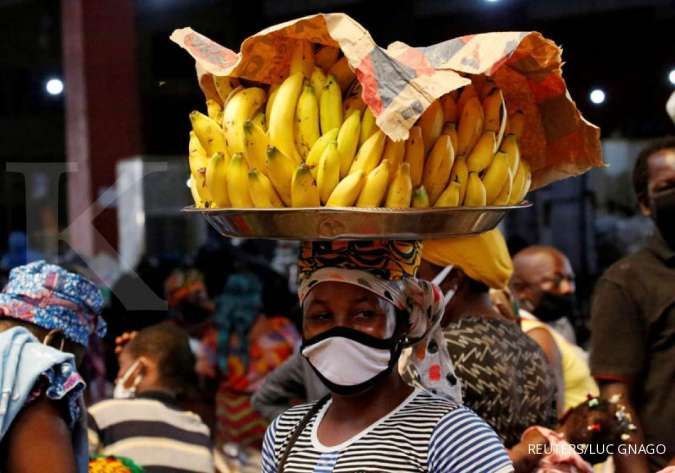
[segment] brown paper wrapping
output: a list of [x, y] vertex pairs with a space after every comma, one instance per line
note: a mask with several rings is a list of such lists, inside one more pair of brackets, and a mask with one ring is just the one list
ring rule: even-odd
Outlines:
[[324, 45], [339, 47], [347, 58], [362, 88], [362, 98], [377, 118], [377, 125], [393, 140], [407, 139], [410, 128], [434, 99], [471, 82], [464, 75], [483, 75], [491, 77], [503, 91], [509, 113], [521, 109], [525, 114], [526, 130], [521, 140], [521, 155], [533, 168], [533, 190], [555, 181], [583, 173], [593, 167], [603, 165], [599, 129], [584, 119], [569, 95], [561, 71], [561, 49], [537, 32], [512, 32], [490, 33], [461, 37], [426, 47], [413, 48], [401, 42], [392, 43], [386, 50], [377, 46], [366, 29], [345, 14], [334, 13], [309, 16], [270, 27], [244, 40], [237, 54], [187, 27], [172, 32], [171, 39], [189, 52], [196, 61], [199, 83], [206, 96], [211, 98], [215, 92], [209, 75], [231, 76], [268, 84], [281, 82], [288, 74], [291, 54], [296, 40], [301, 39]]

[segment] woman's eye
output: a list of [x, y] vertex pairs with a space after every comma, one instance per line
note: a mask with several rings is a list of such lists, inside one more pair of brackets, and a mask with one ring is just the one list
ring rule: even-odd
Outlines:
[[355, 318], [362, 320], [371, 320], [377, 316], [376, 312], [371, 310], [364, 310], [355, 314]]
[[321, 312], [319, 313], [315, 313], [308, 316], [309, 320], [317, 322], [327, 321], [331, 319], [333, 315], [327, 312]]

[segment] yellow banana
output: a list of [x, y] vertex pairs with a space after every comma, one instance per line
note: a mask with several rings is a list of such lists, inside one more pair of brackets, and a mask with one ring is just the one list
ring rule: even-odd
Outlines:
[[326, 77], [322, 70], [318, 67], [314, 67], [310, 78], [310, 82], [314, 90], [315, 95], [318, 103], [320, 99], [326, 79]]
[[305, 78], [309, 78], [311, 76], [314, 65], [314, 56], [312, 50], [311, 42], [304, 40], [297, 40], [293, 51], [291, 59], [289, 75], [299, 72], [302, 73]]
[[195, 190], [200, 197], [200, 200], [204, 202], [204, 206], [207, 207], [213, 200], [211, 193], [207, 186], [206, 181], [206, 168], [201, 168], [196, 174], [192, 174], [192, 180], [195, 187]]
[[269, 130], [269, 125], [272, 107], [279, 89], [280, 85], [279, 84], [275, 84], [270, 86], [268, 93], [268, 99], [265, 108], [265, 130]]
[[452, 145], [454, 150], [458, 150], [458, 135], [455, 123], [447, 122], [449, 123], [445, 123], [441, 134], [446, 134], [450, 136]]
[[501, 89], [494, 87], [490, 93], [483, 100], [483, 107], [485, 114], [485, 130], [495, 132], [496, 138], [495, 148], [492, 152], [496, 152], [501, 144], [504, 133], [506, 127], [507, 115], [506, 107]]
[[482, 181], [486, 190], [486, 201], [487, 205], [491, 205], [500, 194], [509, 178], [509, 165], [506, 153], [500, 151], [496, 153], [492, 162], [485, 172], [482, 178]]
[[249, 208], [253, 207], [248, 187], [248, 166], [242, 153], [236, 153], [230, 157], [227, 167], [226, 178], [226, 184], [229, 200], [233, 208]]
[[469, 171], [476, 172], [481, 172], [491, 164], [494, 155], [495, 141], [495, 133], [491, 131], [486, 131], [477, 142], [471, 151], [467, 158], [467, 164]]
[[337, 61], [340, 50], [336, 47], [328, 46], [323, 46], [316, 52], [314, 56], [314, 60], [317, 66], [321, 67], [324, 71], [328, 71], [335, 63]]
[[481, 207], [486, 205], [486, 190], [477, 172], [470, 172], [468, 178], [466, 194], [463, 205], [467, 207]]
[[396, 208], [401, 209], [410, 207], [412, 195], [412, 182], [410, 176], [410, 164], [404, 161], [399, 167], [395, 174], [394, 178], [389, 186], [386, 197], [385, 203], [385, 207], [390, 208]]
[[268, 146], [267, 151], [267, 157], [266, 164], [267, 174], [279, 196], [286, 206], [291, 206], [291, 183], [295, 168], [297, 167], [295, 161], [283, 154], [280, 150], [273, 146]]
[[263, 111], [259, 111], [252, 119], [253, 122], [259, 126], [262, 130], [266, 130], [266, 123], [265, 112]]
[[194, 178], [191, 174], [188, 180], [188, 186], [190, 189], [191, 194], [194, 201], [195, 208], [205, 208], [205, 203], [197, 191], [195, 182]]
[[281, 200], [274, 189], [270, 180], [265, 176], [263, 172], [257, 169], [253, 169], [248, 172], [249, 192], [251, 200], [255, 208], [280, 208], [284, 206]]
[[348, 173], [354, 159], [359, 143], [361, 120], [360, 112], [357, 109], [352, 115], [348, 116], [340, 128], [337, 137], [337, 148], [340, 158], [340, 177], [344, 177]]
[[417, 188], [413, 191], [412, 198], [412, 208], [430, 208], [430, 202], [429, 197], [426, 190], [423, 185]]
[[509, 116], [507, 126], [507, 134], [514, 134], [519, 141], [521, 139], [525, 125], [525, 114], [521, 111], [517, 111]]
[[318, 139], [312, 147], [306, 158], [305, 163], [311, 168], [313, 176], [316, 178], [318, 173], [318, 169], [319, 161], [325, 149], [329, 143], [336, 141], [339, 130], [336, 128], [324, 134]]
[[513, 187], [513, 175], [510, 169], [507, 170], [508, 176], [505, 184], [500, 193], [490, 205], [500, 206], [504, 206], [509, 204], [510, 199]]
[[510, 169], [513, 175], [516, 175], [520, 161], [520, 153], [519, 146], [517, 140], [516, 135], [512, 134], [508, 134], [504, 139], [501, 146], [501, 151], [506, 152], [508, 160]]
[[443, 121], [447, 123], [447, 122], [456, 123], [459, 117], [458, 114], [458, 108], [457, 104], [455, 100], [451, 94], [447, 94], [440, 98], [441, 107], [443, 112]]
[[211, 156], [217, 152], [226, 153], [225, 138], [222, 128], [213, 120], [207, 116], [197, 111], [190, 112], [190, 120], [192, 124], [193, 131], [204, 149], [207, 156]]
[[451, 174], [450, 181], [459, 183], [460, 187], [460, 197], [459, 201], [461, 205], [465, 198], [468, 179], [468, 168], [466, 164], [466, 159], [463, 157], [458, 157], [455, 161]]
[[320, 198], [319, 191], [308, 166], [304, 163], [297, 167], [292, 177], [291, 192], [291, 201], [292, 207], [320, 207]]
[[391, 163], [385, 159], [374, 169], [366, 175], [365, 183], [361, 191], [356, 204], [357, 207], [366, 208], [375, 208], [380, 207], [386, 195], [390, 177]]
[[466, 103], [462, 109], [458, 126], [458, 146], [457, 153], [460, 155], [465, 155], [469, 153], [483, 133], [484, 113], [480, 100], [476, 97], [471, 97]]
[[433, 207], [456, 207], [460, 205], [460, 200], [461, 184], [456, 181], [451, 181], [435, 202]]
[[478, 98], [478, 94], [476, 89], [473, 84], [469, 84], [462, 89], [461, 90], [459, 97], [456, 101], [457, 105], [457, 111], [458, 117], [461, 117], [462, 112], [464, 107], [468, 101], [472, 98]]
[[[423, 140], [422, 130], [419, 126], [415, 126], [410, 129], [409, 136], [405, 143], [405, 157], [404, 161], [410, 163], [410, 173], [413, 186], [416, 187], [421, 184], [424, 171], [425, 154], [424, 138]], [[394, 170], [398, 169], [398, 165], [392, 169], [394, 169]]]
[[424, 153], [426, 155], [436, 141], [442, 130], [444, 121], [443, 118], [443, 111], [439, 101], [435, 99], [419, 118], [417, 125], [421, 128], [424, 146]]
[[330, 196], [340, 179], [340, 174], [341, 158], [338, 150], [338, 146], [336, 142], [331, 142], [325, 149], [320, 158], [316, 180], [319, 191], [321, 202], [325, 204], [329, 200]]
[[385, 141], [385, 134], [379, 130], [369, 138], [359, 149], [351, 165], [349, 173], [353, 173], [357, 170], [361, 170], [365, 173], [368, 173], [378, 165], [381, 159]]
[[221, 100], [224, 105], [228, 99], [230, 94], [239, 84], [237, 79], [232, 78], [224, 76], [213, 76], [213, 80], [216, 91]]
[[349, 87], [355, 78], [355, 74], [351, 69], [348, 62], [346, 56], [344, 56], [341, 58], [330, 67], [328, 74], [334, 76], [341, 90], [342, 91], [346, 91]]
[[514, 176], [512, 192], [508, 203], [515, 205], [521, 203], [529, 191], [531, 183], [531, 172], [529, 164], [525, 161], [521, 159], [517, 174]]
[[366, 107], [362, 118], [360, 135], [359, 144], [361, 145], [373, 134], [378, 130], [376, 123], [376, 119], [369, 107]]
[[275, 147], [282, 153], [291, 159], [298, 165], [302, 160], [296, 148], [294, 136], [294, 118], [297, 102], [301, 92], [303, 84], [303, 73], [297, 72], [287, 77], [280, 86], [270, 110], [268, 132], [270, 144]]
[[296, 141], [300, 155], [305, 159], [311, 148], [321, 135], [319, 123], [319, 108], [317, 99], [312, 86], [306, 81], [297, 104], [296, 113]]
[[389, 178], [392, 178], [394, 173], [398, 168], [400, 164], [406, 160], [406, 150], [407, 144], [410, 139], [404, 140], [394, 141], [387, 137], [382, 157], [382, 161], [388, 161], [390, 168]]
[[364, 112], [366, 106], [362, 99], [359, 95], [352, 95], [343, 101], [344, 114], [345, 120], [355, 111]]
[[320, 117], [321, 133], [325, 134], [328, 131], [341, 126], [343, 119], [342, 94], [334, 76], [330, 75], [326, 79], [320, 101]]
[[225, 208], [230, 206], [230, 202], [228, 193], [226, 180], [227, 162], [224, 155], [221, 153], [215, 153], [211, 158], [206, 168], [205, 177], [207, 187], [212, 197], [212, 200], [218, 208]]
[[451, 144], [449, 135], [441, 135], [436, 141], [425, 163], [422, 182], [428, 193], [430, 201], [434, 203], [446, 187], [449, 180], [454, 162], [454, 151]]
[[196, 175], [200, 169], [206, 169], [208, 162], [208, 158], [204, 149], [193, 131], [190, 131], [189, 136], [189, 155], [188, 160], [191, 174]]
[[245, 139], [243, 126], [244, 122], [252, 118], [258, 110], [264, 103], [266, 96], [265, 92], [262, 88], [254, 87], [250, 87], [242, 90], [231, 98], [225, 108], [223, 116], [223, 121], [227, 147], [228, 152], [231, 156], [235, 153], [244, 153], [246, 149]]
[[222, 106], [216, 101], [212, 99], [206, 100], [207, 111], [207, 115], [213, 120], [217, 123], [222, 123], [223, 113]]
[[365, 183], [366, 177], [364, 172], [360, 170], [348, 175], [340, 181], [331, 194], [326, 204], [327, 207], [349, 207], [353, 206], [359, 195]]
[[267, 150], [268, 144], [268, 138], [260, 125], [251, 120], [247, 120], [244, 124], [243, 128], [245, 136], [245, 156], [250, 168], [259, 170], [263, 173], [266, 168]]

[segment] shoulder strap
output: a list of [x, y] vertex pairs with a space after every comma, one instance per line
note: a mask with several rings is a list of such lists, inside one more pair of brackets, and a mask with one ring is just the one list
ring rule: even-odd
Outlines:
[[296, 426], [287, 444], [283, 454], [280, 460], [277, 472], [279, 473], [283, 473], [285, 465], [290, 454], [291, 450], [301, 434], [313, 416], [317, 414], [330, 398], [330, 395], [325, 395], [321, 400], [317, 401]]

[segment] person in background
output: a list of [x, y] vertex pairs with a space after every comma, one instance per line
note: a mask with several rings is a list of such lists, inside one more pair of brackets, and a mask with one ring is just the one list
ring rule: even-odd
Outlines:
[[267, 375], [289, 358], [301, 340], [293, 323], [283, 315], [265, 312], [263, 296], [265, 283], [254, 273], [241, 268], [243, 272], [233, 273], [228, 278], [223, 292], [217, 299], [214, 321], [218, 329], [218, 353], [220, 381], [216, 397], [217, 445], [231, 450], [235, 449], [248, 458], [249, 463], [259, 462], [260, 449], [268, 422], [252, 405], [252, 396], [262, 385]]
[[534, 315], [541, 321], [549, 325], [571, 343], [576, 344], [576, 339], [573, 327], [570, 319], [573, 315], [575, 310], [575, 275], [568, 259], [564, 254], [551, 246], [535, 245], [524, 248], [513, 257], [514, 273], [511, 285], [518, 301], [522, 308]]
[[557, 421], [556, 398], [557, 393], [556, 378], [551, 372], [542, 351], [531, 339], [522, 332], [515, 321], [504, 318], [490, 299], [489, 288], [500, 290], [506, 288], [512, 272], [512, 263], [503, 237], [498, 229], [480, 235], [428, 241], [424, 242], [419, 277], [439, 283], [445, 294], [445, 309], [442, 323], [446, 343], [462, 393], [462, 401], [496, 430], [508, 449], [518, 442], [523, 431], [531, 425], [555, 426]]
[[0, 469], [4, 473], [27, 472], [56, 473], [86, 472], [88, 460], [82, 398], [85, 384], [75, 368], [83, 356], [91, 338], [105, 335], [106, 324], [99, 316], [103, 302], [101, 294], [95, 284], [83, 277], [42, 261], [12, 269], [9, 281], [0, 296]]
[[521, 460], [516, 471], [543, 473], [593, 473], [593, 466], [604, 462], [611, 453], [619, 451], [619, 447], [636, 427], [631, 422], [631, 418], [617, 396], [610, 401], [589, 395], [587, 400], [566, 412], [555, 429], [551, 430], [540, 426], [532, 426], [523, 433], [520, 443], [511, 450], [518, 451]]
[[[560, 314], [569, 314], [574, 306], [574, 276], [567, 258], [561, 253], [551, 247], [543, 246], [531, 246], [520, 251], [514, 258], [514, 272], [511, 284], [512, 291], [521, 306], [519, 313], [521, 327], [543, 350], [553, 370], [562, 376], [562, 402], [559, 406], [560, 416], [569, 409], [583, 402], [589, 394], [598, 396], [599, 390], [591, 375], [587, 360], [587, 354], [579, 347], [561, 334], [548, 323]], [[534, 316], [529, 310], [534, 311]]]
[[649, 455], [627, 455], [614, 457], [618, 472], [641, 473], [675, 465], [675, 183], [675, 138], [668, 138], [647, 147], [638, 155], [633, 172], [634, 188], [642, 213], [652, 218], [657, 230], [643, 249], [618, 261], [605, 272], [598, 282], [594, 292], [591, 315], [591, 372], [600, 385], [603, 398], [621, 395], [638, 428], [631, 438], [631, 442], [638, 445], [651, 444], [665, 446], [661, 452], [652, 451]]
[[121, 349], [119, 355], [119, 372], [114, 391], [114, 399], [100, 402], [89, 408], [88, 431], [90, 454], [116, 455], [130, 458], [148, 473], [159, 472], [181, 472], [210, 473], [214, 470], [209, 429], [197, 415], [180, 407], [180, 397], [194, 381], [195, 358], [190, 349], [188, 336], [183, 330], [170, 323], [163, 323], [139, 330]]

